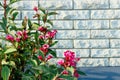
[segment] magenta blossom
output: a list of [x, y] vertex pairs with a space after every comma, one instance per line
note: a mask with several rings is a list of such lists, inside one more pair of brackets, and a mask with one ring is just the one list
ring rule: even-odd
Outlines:
[[44, 44], [42, 47], [45, 49], [48, 49], [49, 47], [49, 45], [48, 44]]
[[66, 70], [65, 70], [61, 73], [67, 75], [70, 73]]
[[14, 41], [14, 37], [12, 35], [8, 34], [6, 37], [6, 40], [8, 40], [12, 42]]
[[48, 49], [44, 49], [42, 46], [40, 49], [42, 52], [46, 54], [48, 51]]
[[49, 31], [46, 33], [45, 38], [54, 38], [57, 32], [57, 30], [52, 30], [54, 31]]
[[80, 76], [76, 70], [74, 72], [74, 77], [79, 78]]
[[52, 55], [48, 55], [47, 60], [49, 60], [54, 57]]
[[45, 36], [41, 35], [40, 34], [39, 39], [44, 39], [44, 37]]
[[16, 38], [16, 42], [20, 42], [20, 38]]
[[38, 31], [45, 32], [47, 31], [47, 28], [46, 28], [42, 26], [41, 25], [38, 29]]
[[65, 60], [61, 59], [60, 60], [59, 59], [57, 63], [62, 66], [64, 65], [64, 61]]
[[22, 36], [22, 31], [17, 31], [16, 35], [17, 33], [17, 36]]
[[38, 58], [39, 60], [43, 60], [42, 56], [38, 56]]
[[36, 6], [32, 9], [37, 12], [38, 11], [38, 7]]

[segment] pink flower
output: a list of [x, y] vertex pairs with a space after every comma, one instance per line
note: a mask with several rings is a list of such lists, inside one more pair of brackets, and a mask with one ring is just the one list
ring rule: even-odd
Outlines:
[[65, 70], [61, 73], [67, 75], [70, 73], [66, 70]]
[[75, 60], [77, 63], [80, 59], [81, 58], [75, 58]]
[[27, 31], [25, 30], [22, 32], [23, 36], [23, 40], [26, 40], [28, 38]]
[[39, 49], [46, 54], [48, 51], [48, 49], [45, 49], [42, 47]]
[[55, 30], [51, 31], [55, 34], [57, 33], [57, 30]]
[[49, 47], [49, 45], [48, 44], [44, 44], [42, 47], [45, 49], [48, 49]]
[[76, 70], [74, 72], [74, 77], [79, 78], [79, 76], [80, 76]]
[[62, 59], [60, 59], [57, 63], [62, 66], [64, 65], [64, 60]]
[[51, 55], [50, 54], [47, 58], [47, 60], [49, 60], [54, 57]]
[[45, 36], [41, 35], [40, 34], [39, 39], [44, 39], [44, 37]]
[[54, 38], [57, 32], [58, 31], [54, 30], [52, 31], [48, 31], [45, 36], [45, 38]]
[[22, 31], [17, 31], [16, 35], [17, 33], [17, 36], [22, 36]]
[[38, 59], [43, 60], [42, 56], [38, 56]]
[[42, 26], [41, 25], [38, 29], [38, 31], [45, 32], [47, 31], [47, 28], [45, 28]]
[[20, 42], [20, 38], [16, 38], [16, 42]]
[[6, 38], [6, 40], [8, 40], [12, 42], [14, 41], [14, 37], [11, 35], [7, 35]]
[[32, 9], [37, 12], [38, 11], [38, 7], [36, 6]]
[[71, 51], [67, 50], [68, 51], [64, 52], [65, 59], [68, 61], [73, 61], [75, 58], [75, 53]]

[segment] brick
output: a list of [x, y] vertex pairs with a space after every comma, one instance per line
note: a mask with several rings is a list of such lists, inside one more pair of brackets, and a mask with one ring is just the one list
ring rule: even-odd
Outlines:
[[74, 47], [77, 48], [108, 48], [109, 46], [109, 40], [105, 39], [107, 40], [74, 40]]
[[74, 0], [74, 9], [102, 9], [109, 8], [109, 5], [108, 0]]
[[77, 48], [90, 48], [90, 40], [74, 40], [74, 47]]
[[57, 11], [58, 15], [56, 15], [56, 19], [89, 19], [89, 11], [87, 10], [79, 11], [81, 10], [68, 10], [64, 11], [61, 10]]
[[77, 67], [95, 67], [104, 66], [108, 66], [109, 64], [109, 62], [107, 58], [98, 58], [100, 59], [96, 58], [81, 58], [81, 60], [77, 63]]
[[91, 18], [94, 19], [115, 19], [116, 17], [116, 19], [120, 18], [120, 10], [92, 10], [91, 13]]
[[110, 8], [120, 8], [120, 0], [110, 0]]
[[64, 57], [64, 52], [67, 50], [69, 50], [75, 52], [76, 57], [89, 57], [90, 51], [89, 49], [60, 49], [56, 49], [57, 55], [59, 57]]
[[119, 29], [120, 27], [120, 20], [110, 20], [110, 28], [115, 29]]
[[[33, 16], [34, 16], [36, 12], [35, 11], [31, 11], [26, 10], [22, 11], [22, 18], [23, 20], [26, 15], [29, 19], [33, 19], [34, 20], [38, 18], [33, 18]], [[54, 19], [55, 16], [49, 16], [48, 19]], [[50, 10], [49, 12], [51, 12]]]
[[110, 66], [120, 66], [120, 58], [110, 58]]
[[91, 57], [110, 57], [110, 50], [108, 49], [91, 49]]
[[90, 44], [91, 48], [108, 48], [109, 46], [109, 42], [106, 38], [106, 40], [90, 40]]
[[91, 49], [91, 57], [120, 57], [120, 49]]
[[59, 42], [52, 48], [73, 48], [73, 41], [71, 40], [56, 40]]
[[48, 9], [72, 9], [72, 4], [73, 6], [72, 1], [73, 0], [43, 0], [39, 1], [40, 6], [42, 6]]
[[58, 32], [56, 36], [56, 39], [74, 39], [77, 38], [75, 39], [84, 38], [89, 38], [90, 36], [90, 31], [88, 30], [58, 30]]
[[53, 27], [51, 28], [56, 29], [73, 29], [73, 22], [72, 21], [68, 21], [64, 20], [65, 21], [53, 21]]
[[74, 25], [75, 29], [108, 29], [109, 27], [109, 21], [107, 20], [80, 20], [78, 21], [77, 19], [75, 22], [74, 20]]
[[120, 49], [110, 49], [110, 53], [111, 57], [120, 57]]
[[111, 48], [120, 48], [120, 39], [112, 39], [111, 38], [110, 43]]
[[91, 38], [120, 38], [120, 35], [118, 35], [120, 32], [120, 30], [92, 30], [91, 33]]

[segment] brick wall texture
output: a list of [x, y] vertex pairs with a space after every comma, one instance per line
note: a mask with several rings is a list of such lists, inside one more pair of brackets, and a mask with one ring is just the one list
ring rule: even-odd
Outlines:
[[[16, 7], [17, 7], [19, 12], [19, 15], [17, 19], [18, 23], [25, 17], [23, 16], [27, 16], [34, 21], [36, 20], [31, 16], [34, 14], [33, 7], [36, 6], [41, 6], [46, 8], [50, 11], [55, 11], [59, 14], [48, 18], [50, 18], [53, 21], [54, 25], [52, 28], [58, 30], [58, 34], [56, 36], [56, 40], [60, 41], [59, 42], [55, 47], [53, 47], [57, 52], [57, 56], [59, 57], [63, 57], [63, 52], [66, 50], [72, 50], [76, 52], [76, 56], [81, 58], [80, 62], [76, 65], [79, 67], [87, 67], [106, 66], [120, 66], [120, 19], [120, 0], [23, 0], [11, 6]], [[3, 13], [3, 10], [1, 8], [0, 13], [0, 19]], [[0, 0], [2, 1], [4, 0]]]

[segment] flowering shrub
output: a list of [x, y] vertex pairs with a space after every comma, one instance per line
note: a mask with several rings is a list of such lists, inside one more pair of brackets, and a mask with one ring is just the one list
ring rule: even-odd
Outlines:
[[[34, 9], [33, 9], [36, 13], [33, 17], [33, 18], [37, 18], [37, 23], [35, 22], [31, 22], [31, 20], [26, 17], [23, 19], [21, 27], [18, 27], [15, 22], [15, 20], [18, 14], [18, 12], [10, 6], [14, 3], [20, 0], [10, 0], [8, 4], [7, 5], [6, 0], [4, 0], [4, 4], [0, 3], [0, 5], [4, 10], [4, 17], [3, 17], [1, 22], [0, 23], [2, 29], [1, 31], [3, 35], [3, 36], [0, 37], [1, 41], [0, 44], [0, 80], [67, 80], [77, 80], [77, 79], [80, 75], [84, 75], [86, 74], [78, 70], [77, 69], [76, 65], [80, 58], [76, 58], [74, 52], [68, 50], [64, 52], [64, 58], [59, 60], [58, 61], [58, 62], [54, 64], [50, 64], [49, 61], [50, 59], [55, 58], [56, 58], [56, 52], [50, 48], [55, 45], [58, 42], [53, 40], [54, 39], [57, 32], [57, 30], [50, 30], [48, 25], [47, 24], [53, 25], [53, 24], [48, 18], [48, 16], [54, 15], [58, 13], [54, 12], [49, 12], [46, 10], [40, 7], [34, 7]], [[1, 43], [4, 42], [6, 43]]]

